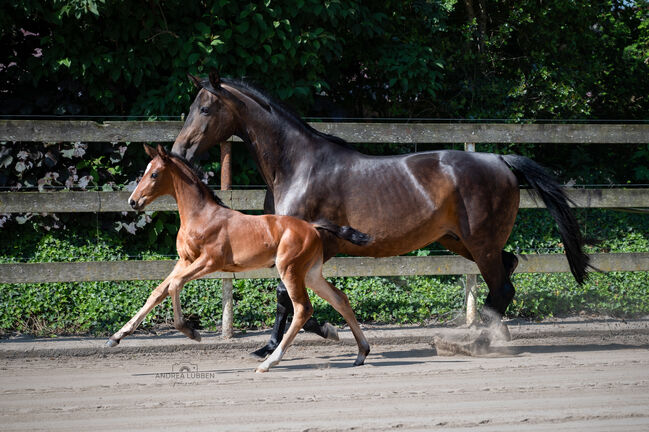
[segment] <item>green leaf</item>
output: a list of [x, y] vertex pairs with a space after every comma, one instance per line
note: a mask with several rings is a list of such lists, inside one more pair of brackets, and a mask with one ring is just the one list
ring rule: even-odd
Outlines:
[[236, 26], [236, 29], [238, 33], [245, 34], [248, 30], [250, 26], [249, 22], [247, 21], [245, 21]]
[[195, 28], [199, 31], [202, 36], [207, 37], [211, 34], [211, 30], [209, 26], [206, 24], [202, 22], [198, 22], [195, 24]]

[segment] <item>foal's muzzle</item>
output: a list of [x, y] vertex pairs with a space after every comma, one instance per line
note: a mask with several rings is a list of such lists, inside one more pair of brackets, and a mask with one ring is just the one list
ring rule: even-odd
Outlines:
[[129, 200], [129, 204], [134, 210], [138, 211], [144, 208], [145, 204], [145, 200], [141, 199], [137, 200], [131, 199]]

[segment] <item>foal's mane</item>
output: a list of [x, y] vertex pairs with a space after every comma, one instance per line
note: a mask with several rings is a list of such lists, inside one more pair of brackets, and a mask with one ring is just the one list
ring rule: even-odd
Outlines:
[[[265, 110], [270, 113], [279, 114], [297, 128], [315, 137], [322, 138], [332, 143], [348, 148], [353, 148], [348, 142], [339, 137], [321, 132], [312, 127], [289, 108], [269, 96], [246, 81], [227, 78], [220, 78], [221, 82], [227, 85], [235, 88], [252, 99]], [[207, 78], [201, 82], [202, 87], [213, 93], [217, 93], [212, 86]]]
[[218, 196], [215, 191], [209, 188], [201, 179], [204, 174], [198, 167], [191, 163], [185, 158], [175, 153], [171, 152], [169, 155], [174, 164], [184, 172], [198, 187], [204, 197], [206, 196], [212, 199], [219, 205], [226, 208], [229, 208]]

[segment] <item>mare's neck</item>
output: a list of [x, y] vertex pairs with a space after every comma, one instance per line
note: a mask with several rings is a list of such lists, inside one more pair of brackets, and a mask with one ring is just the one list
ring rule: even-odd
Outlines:
[[287, 114], [272, 109], [268, 110], [261, 106], [256, 100], [235, 88], [228, 86], [228, 90], [239, 98], [246, 106], [245, 112], [239, 115], [239, 126], [235, 134], [243, 140], [255, 160], [262, 176], [271, 191], [277, 186], [288, 180], [302, 167], [308, 166], [312, 167], [318, 164], [319, 154], [330, 150], [335, 152], [337, 145], [329, 142], [322, 137], [316, 136], [296, 123], [296, 119], [286, 117]]

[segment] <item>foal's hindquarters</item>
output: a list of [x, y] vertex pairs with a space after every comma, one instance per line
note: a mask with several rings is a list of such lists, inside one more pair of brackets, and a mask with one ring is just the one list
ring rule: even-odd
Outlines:
[[299, 242], [283, 242], [279, 244], [276, 263], [281, 279], [286, 287], [294, 309], [294, 316], [290, 326], [280, 344], [256, 370], [257, 373], [266, 372], [280, 361], [297, 334], [314, 312], [306, 289], [307, 285], [319, 296], [332, 305], [333, 308], [341, 314], [349, 326], [354, 336], [358, 346], [358, 354], [353, 366], [362, 365], [370, 351], [369, 345], [357, 321], [346, 294], [327, 281], [322, 274], [323, 256], [322, 244], [319, 234], [314, 228], [312, 232], [318, 239], [306, 242], [310, 247], [297, 251], [292, 251]]

